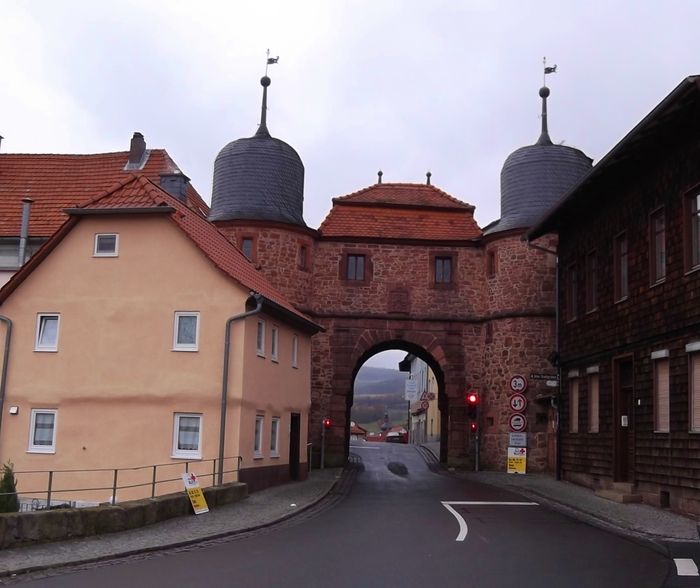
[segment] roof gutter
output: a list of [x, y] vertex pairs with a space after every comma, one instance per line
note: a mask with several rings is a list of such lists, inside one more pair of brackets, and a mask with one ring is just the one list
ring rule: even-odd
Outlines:
[[258, 293], [252, 293], [252, 298], [256, 301], [256, 306], [253, 310], [232, 316], [227, 319], [225, 329], [225, 339], [223, 365], [223, 373], [221, 399], [220, 418], [219, 453], [219, 467], [217, 481], [217, 485], [223, 485], [223, 480], [225, 439], [228, 389], [231, 328], [232, 323], [260, 313], [263, 306], [263, 296]]

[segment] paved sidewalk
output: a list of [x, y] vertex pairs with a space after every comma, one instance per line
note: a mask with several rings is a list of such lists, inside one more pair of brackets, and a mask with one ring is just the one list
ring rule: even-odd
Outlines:
[[213, 539], [241, 533], [267, 526], [289, 517], [312, 506], [329, 494], [343, 474], [341, 467], [312, 471], [307, 480], [285, 484], [254, 493], [244, 500], [214, 509], [203, 515], [176, 518], [137, 529], [92, 537], [10, 549], [0, 551], [0, 577], [55, 567], [92, 562], [171, 547], [183, 546], [207, 539]]
[[[508, 474], [504, 472], [461, 472], [456, 474], [467, 479], [512, 490], [592, 524], [623, 534], [654, 541], [699, 541], [698, 524], [697, 520], [674, 513], [670, 511], [642, 504], [621, 504], [595, 495], [591, 489], [564, 481], [557, 481], [553, 477], [543, 474]], [[427, 443], [422, 446], [429, 449], [435, 456], [439, 455], [439, 443]]]

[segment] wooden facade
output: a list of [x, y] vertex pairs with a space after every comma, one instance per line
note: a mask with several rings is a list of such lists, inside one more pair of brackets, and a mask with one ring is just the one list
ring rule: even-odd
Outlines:
[[647, 503], [700, 514], [700, 373], [693, 374], [693, 364], [700, 365], [700, 221], [697, 211], [700, 191], [700, 88], [697, 77], [687, 78], [594, 167], [592, 171], [527, 235], [531, 239], [553, 230], [559, 233], [559, 350], [561, 374], [560, 423], [560, 473], [564, 478], [598, 488], [611, 488], [618, 482]]

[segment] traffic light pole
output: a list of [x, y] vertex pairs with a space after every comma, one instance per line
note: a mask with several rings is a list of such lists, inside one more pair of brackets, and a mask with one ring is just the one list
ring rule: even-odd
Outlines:
[[479, 466], [480, 444], [480, 430], [478, 416], [478, 409], [477, 412], [477, 426], [475, 438], [475, 471], [478, 472], [479, 470]]
[[321, 446], [320, 469], [324, 469], [325, 465], [325, 435], [326, 429], [325, 422], [322, 422]]

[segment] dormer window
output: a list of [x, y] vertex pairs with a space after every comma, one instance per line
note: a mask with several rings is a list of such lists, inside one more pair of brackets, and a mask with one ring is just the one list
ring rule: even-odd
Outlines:
[[114, 233], [106, 233], [104, 234], [96, 234], [94, 244], [94, 257], [114, 257], [118, 256], [118, 234]]

